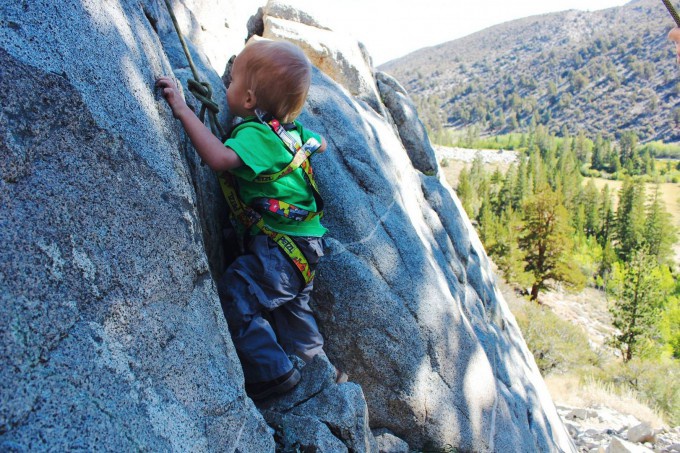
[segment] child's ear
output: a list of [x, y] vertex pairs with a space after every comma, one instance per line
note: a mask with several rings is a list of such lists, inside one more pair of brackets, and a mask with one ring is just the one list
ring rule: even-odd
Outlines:
[[251, 89], [247, 89], [246, 96], [243, 107], [249, 110], [252, 110], [257, 106], [255, 93]]

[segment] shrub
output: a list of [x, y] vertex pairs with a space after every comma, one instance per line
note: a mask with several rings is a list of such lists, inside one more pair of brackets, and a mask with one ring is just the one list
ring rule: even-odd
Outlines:
[[597, 363], [599, 358], [590, 348], [583, 329], [560, 318], [548, 308], [532, 303], [525, 303], [515, 311], [515, 315], [528, 347], [531, 351], [542, 374], [561, 373]]

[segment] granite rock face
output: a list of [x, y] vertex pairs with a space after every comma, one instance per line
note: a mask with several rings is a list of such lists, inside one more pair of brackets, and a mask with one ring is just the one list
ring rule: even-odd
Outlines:
[[[156, 76], [173, 73], [183, 83], [191, 75], [162, 1], [35, 0], [2, 3], [0, 37], [0, 229], [1, 367], [0, 450], [74, 450], [273, 451], [279, 445], [304, 445], [323, 451], [375, 451], [379, 448], [368, 427], [407, 442], [411, 449], [452, 445], [461, 451], [567, 451], [574, 450], [513, 318], [496, 287], [484, 250], [454, 193], [435, 171], [432, 177], [418, 171], [388, 119], [379, 97], [350, 90], [315, 69], [309, 101], [300, 121], [327, 137], [329, 151], [314, 158], [315, 170], [327, 203], [328, 251], [318, 271], [314, 303], [331, 362], [350, 373], [351, 383], [334, 385], [329, 362], [317, 359], [302, 370], [306, 378], [292, 394], [259, 409], [245, 394], [241, 371], [213, 285], [224, 267], [222, 231], [225, 208], [214, 177], [199, 161], [153, 86]], [[210, 82], [226, 122], [222, 68], [257, 26], [261, 2], [172, 2], [201, 77]], [[308, 27], [309, 17], [299, 13], [297, 23]], [[224, 39], [224, 46], [205, 47], [213, 39]], [[359, 45], [360, 59], [371, 67]]]
[[317, 273], [315, 304], [330, 358], [360, 384], [368, 403], [371, 428], [386, 428], [414, 448], [451, 445], [463, 451], [571, 451], [573, 447], [511, 313], [497, 287], [481, 243], [455, 194], [439, 175], [428, 176], [415, 169], [399, 137], [384, 118], [335, 87], [333, 80], [316, 72], [303, 122], [326, 137], [330, 150], [315, 158], [315, 169], [327, 198], [326, 224], [329, 228], [328, 249]]
[[[158, 34], [148, 16], [156, 2], [94, 2], [38, 1], [1, 3], [3, 26], [0, 31], [0, 88], [3, 100], [0, 107], [0, 291], [1, 297], [0, 450], [30, 451], [111, 450], [238, 451], [274, 451], [273, 433], [244, 391], [242, 374], [217, 297], [204, 244], [209, 223], [201, 223], [201, 211], [219, 215], [202, 180], [215, 180], [209, 172], [191, 163], [169, 110], [153, 91], [154, 76], [173, 73]], [[220, 82], [210, 67], [197, 58], [200, 70]], [[198, 198], [194, 184], [204, 192]]]

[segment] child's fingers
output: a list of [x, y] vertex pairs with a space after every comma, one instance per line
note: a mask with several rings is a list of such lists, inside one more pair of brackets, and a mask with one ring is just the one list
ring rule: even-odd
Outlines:
[[176, 87], [176, 86], [174, 82], [171, 78], [164, 76], [160, 77], [156, 80], [156, 86], [163, 88], [172, 87]]

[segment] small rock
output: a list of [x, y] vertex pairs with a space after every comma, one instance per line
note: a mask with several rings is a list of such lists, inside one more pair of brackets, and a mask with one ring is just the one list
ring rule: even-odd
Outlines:
[[631, 428], [627, 432], [627, 439], [631, 442], [638, 443], [651, 442], [655, 442], [655, 434], [653, 429], [646, 423], [642, 423]]
[[606, 450], [606, 453], [650, 453], [654, 451], [643, 446], [634, 444], [630, 442], [624, 440], [617, 437], [613, 437], [612, 440]]
[[570, 436], [573, 438], [575, 438], [579, 436], [579, 431], [578, 427], [570, 423], [565, 423], [565, 425], [568, 431]]
[[390, 431], [386, 429], [377, 429], [372, 431], [378, 446], [379, 453], [410, 453], [409, 445], [403, 440], [396, 436]]
[[300, 367], [301, 381], [295, 388], [286, 394], [256, 403], [268, 424], [276, 430], [277, 447], [283, 451], [293, 451], [297, 448], [307, 451], [375, 451], [377, 447], [368, 425], [368, 411], [362, 389], [355, 383], [335, 384], [335, 369], [325, 356], [319, 354], [305, 365], [297, 358], [291, 357], [295, 366]]
[[570, 420], [579, 419], [584, 420], [588, 418], [589, 416], [589, 411], [585, 409], [581, 408], [577, 408], [570, 411], [566, 416], [567, 419], [572, 419]]

